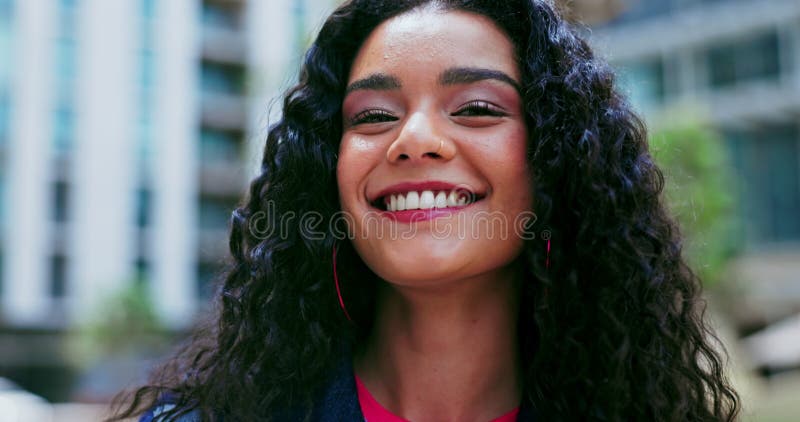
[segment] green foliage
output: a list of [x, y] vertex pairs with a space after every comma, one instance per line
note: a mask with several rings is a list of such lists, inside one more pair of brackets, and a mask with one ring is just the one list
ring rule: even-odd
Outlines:
[[157, 353], [167, 345], [169, 340], [168, 332], [159, 320], [147, 293], [144, 283], [136, 281], [101, 304], [86, 321], [70, 334], [69, 349], [73, 362], [79, 366], [88, 366], [107, 357]]
[[688, 261], [706, 285], [712, 285], [719, 281], [726, 263], [738, 251], [740, 243], [736, 237], [738, 223], [735, 210], [735, 184], [726, 148], [719, 133], [701, 119], [695, 117], [671, 118], [661, 124], [651, 135], [650, 142], [652, 154], [664, 173], [666, 181], [665, 194], [667, 203], [672, 213], [679, 221], [685, 238], [684, 253]]

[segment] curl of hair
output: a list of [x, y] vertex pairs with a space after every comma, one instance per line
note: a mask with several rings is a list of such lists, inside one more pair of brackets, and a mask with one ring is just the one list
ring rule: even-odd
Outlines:
[[[209, 419], [220, 415], [234, 420], [275, 419], [288, 407], [309, 408], [342, 351], [361, 340], [370, 329], [375, 278], [342, 235], [336, 180], [337, 151], [341, 135], [341, 105], [351, 63], [360, 46], [373, 29], [389, 18], [426, 5], [440, 9], [474, 12], [491, 18], [513, 41], [520, 65], [529, 139], [528, 157], [534, 178], [537, 225], [551, 237], [550, 269], [544, 269], [545, 241], [528, 240], [520, 259], [525, 269], [519, 319], [519, 334], [525, 397], [543, 420], [591, 420], [730, 421], [738, 415], [739, 399], [726, 378], [717, 339], [704, 321], [699, 281], [681, 257], [681, 237], [661, 198], [664, 178], [648, 153], [645, 126], [615, 89], [613, 73], [545, 0], [352, 0], [334, 11], [306, 55], [298, 83], [285, 94], [282, 119], [269, 129], [259, 176], [251, 183], [248, 196], [231, 217], [231, 264], [217, 299], [218, 314], [173, 359], [155, 373], [150, 383], [131, 394], [117, 418], [140, 414], [168, 394], [177, 406], [163, 415], [167, 418], [198, 408]], [[331, 271], [331, 253], [336, 244], [343, 292], [356, 324], [350, 324], [339, 309]], [[301, 220], [315, 214], [315, 222]]]

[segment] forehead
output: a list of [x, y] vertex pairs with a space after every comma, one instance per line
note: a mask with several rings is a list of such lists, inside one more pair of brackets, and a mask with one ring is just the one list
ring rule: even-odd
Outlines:
[[394, 17], [384, 22], [373, 31], [359, 50], [350, 72], [349, 80], [352, 81], [373, 73], [392, 73], [393, 69], [415, 69], [421, 72], [442, 70], [451, 67], [476, 67], [501, 70], [519, 81], [519, 72], [514, 56], [514, 46], [508, 37], [488, 17], [464, 11], [445, 11], [423, 8]]

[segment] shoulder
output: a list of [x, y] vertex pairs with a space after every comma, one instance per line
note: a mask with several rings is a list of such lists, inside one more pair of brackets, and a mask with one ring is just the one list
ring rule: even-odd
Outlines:
[[[321, 387], [314, 395], [311, 410], [301, 406], [289, 406], [283, 409], [277, 409], [271, 415], [271, 419], [279, 421], [294, 421], [311, 420], [317, 422], [364, 421], [358, 401], [351, 357], [350, 353], [341, 353], [337, 363], [331, 368], [326, 380]], [[174, 409], [176, 405], [175, 396], [167, 394], [155, 406], [140, 417], [139, 422], [199, 422], [203, 420], [201, 412], [196, 409], [177, 417], [165, 417], [164, 414]]]
[[139, 422], [200, 422], [202, 419], [198, 410], [194, 410], [180, 416], [169, 419], [159, 418], [159, 416], [175, 408], [174, 404], [167, 403], [165, 404], [161, 404], [148, 411], [140, 417]]

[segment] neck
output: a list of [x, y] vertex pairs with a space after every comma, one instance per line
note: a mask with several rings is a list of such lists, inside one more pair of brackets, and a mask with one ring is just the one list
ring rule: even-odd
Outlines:
[[431, 288], [408, 287], [385, 284], [380, 290], [374, 329], [355, 363], [356, 372], [379, 403], [393, 413], [406, 419], [417, 421], [435, 420], [486, 421], [502, 415], [518, 406], [521, 398], [517, 341], [517, 288], [513, 274], [508, 273], [487, 275]]

